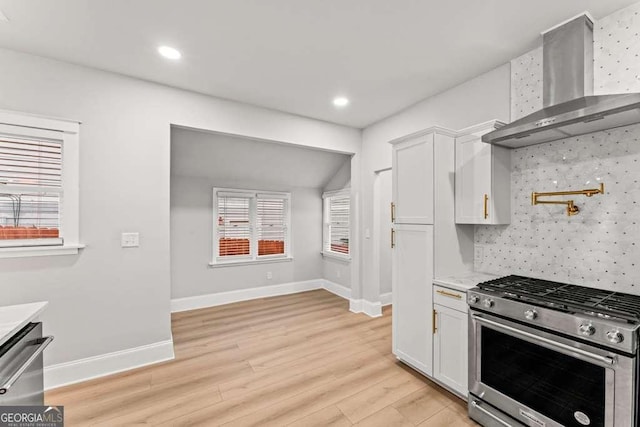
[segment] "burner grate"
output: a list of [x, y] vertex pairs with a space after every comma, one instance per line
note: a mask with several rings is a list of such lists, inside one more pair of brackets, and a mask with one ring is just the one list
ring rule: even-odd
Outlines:
[[479, 288], [501, 294], [505, 297], [519, 299], [549, 307], [569, 311], [576, 311], [620, 318], [632, 322], [640, 322], [640, 296], [632, 295], [597, 289], [519, 276], [511, 275], [485, 282], [478, 285]]

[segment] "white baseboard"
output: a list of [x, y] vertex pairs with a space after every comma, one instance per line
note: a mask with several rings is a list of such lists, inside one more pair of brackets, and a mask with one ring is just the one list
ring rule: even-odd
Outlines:
[[362, 313], [363, 311], [363, 300], [361, 299], [350, 299], [349, 302], [349, 310], [354, 313]]
[[349, 311], [356, 313], [363, 313], [371, 317], [378, 317], [382, 316], [382, 304], [379, 302], [372, 302], [362, 299], [351, 299], [350, 304]]
[[387, 306], [392, 304], [392, 292], [390, 292], [386, 293], [380, 294], [380, 301], [382, 306]]
[[344, 286], [328, 280], [324, 279], [322, 281], [322, 286], [325, 290], [343, 298], [349, 300], [351, 299], [351, 289]]
[[50, 366], [44, 368], [44, 385], [47, 390], [129, 370], [152, 364], [174, 359], [173, 340], [167, 340], [161, 342], [87, 358]]
[[312, 280], [259, 287], [238, 290], [176, 299], [171, 300], [171, 313], [210, 307], [260, 298], [284, 295], [318, 289], [324, 288], [323, 278], [322, 279]]
[[351, 299], [351, 289], [325, 279], [312, 280], [244, 289], [233, 291], [175, 299], [171, 300], [171, 309], [172, 313], [216, 306], [255, 299], [296, 293], [319, 289], [323, 289], [350, 301], [350, 311], [357, 313], [363, 313], [373, 317], [378, 317], [382, 315], [381, 307], [390, 303], [391, 294], [382, 294], [390, 301], [383, 304], [379, 301], [373, 302], [361, 299]]

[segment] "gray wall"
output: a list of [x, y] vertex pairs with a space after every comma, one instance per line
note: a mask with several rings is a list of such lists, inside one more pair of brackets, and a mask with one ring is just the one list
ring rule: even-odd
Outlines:
[[[638, 185], [640, 178], [640, 126], [636, 125], [519, 149], [512, 150], [512, 220], [509, 226], [476, 226], [475, 243], [484, 249], [475, 269], [498, 274], [519, 274], [639, 294], [640, 270], [637, 265], [640, 258], [640, 245], [636, 242], [640, 232], [640, 191]], [[640, 2], [600, 20], [595, 25], [594, 43], [595, 94], [640, 92], [640, 81], [635, 77], [640, 70], [637, 58], [640, 53]], [[512, 61], [512, 113], [518, 118], [542, 107], [541, 94], [542, 86], [541, 49], [538, 48]], [[573, 190], [598, 187], [598, 179], [606, 184], [606, 194], [589, 197], [577, 196], [573, 199], [582, 210], [577, 216], [567, 217], [561, 206], [530, 206], [530, 192]]]
[[[170, 124], [175, 124], [344, 152], [358, 153], [361, 141], [358, 130], [223, 100], [30, 55], [0, 49], [0, 108], [78, 120], [82, 122], [80, 137], [80, 236], [87, 246], [80, 255], [0, 260], [1, 305], [47, 300], [51, 303], [43, 317], [46, 332], [55, 335], [56, 339], [45, 355], [46, 366], [160, 342], [170, 339]], [[136, 249], [121, 249], [120, 233], [124, 231], [140, 231], [141, 246]]]
[[[285, 191], [291, 190], [291, 220], [293, 261], [250, 265], [209, 267], [208, 263], [212, 260], [212, 243], [213, 223], [212, 219], [213, 187], [254, 188], [241, 182], [210, 181], [209, 179], [178, 176], [172, 176], [171, 185], [171, 293], [172, 299], [278, 284], [322, 278], [321, 256], [320, 252], [322, 241], [322, 202], [320, 189], [307, 188], [256, 188], [260, 190]], [[272, 279], [267, 279], [267, 272], [272, 272]]]
[[[351, 270], [351, 261], [338, 259], [327, 257], [322, 257], [322, 278], [338, 284], [349, 289], [352, 289]], [[351, 182], [351, 160], [347, 159], [340, 168], [333, 176], [325, 186], [323, 191], [334, 191], [344, 189], [350, 186]], [[354, 230], [352, 225], [352, 235], [355, 235]], [[352, 206], [352, 215], [353, 217], [354, 206]]]
[[378, 204], [376, 208], [379, 212], [379, 219], [380, 255], [380, 260], [378, 265], [380, 282], [380, 295], [392, 292], [392, 256], [390, 231], [392, 224], [390, 214], [390, 204], [392, 201], [392, 170], [387, 170], [379, 173], [377, 178], [378, 192]]

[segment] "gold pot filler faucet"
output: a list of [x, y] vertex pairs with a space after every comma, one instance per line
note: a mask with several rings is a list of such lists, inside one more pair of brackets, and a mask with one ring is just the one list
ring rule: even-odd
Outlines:
[[540, 197], [557, 196], [582, 195], [589, 197], [598, 194], [604, 194], [604, 183], [600, 183], [600, 187], [596, 189], [591, 189], [572, 191], [546, 192], [533, 192], [531, 196], [532, 205], [545, 204], [557, 204], [566, 205], [566, 211], [568, 216], [572, 216], [578, 214], [580, 210], [574, 203], [574, 200], [539, 200]]

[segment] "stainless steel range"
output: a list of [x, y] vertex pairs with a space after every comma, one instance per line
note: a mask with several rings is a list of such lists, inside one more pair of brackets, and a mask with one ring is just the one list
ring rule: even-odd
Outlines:
[[638, 382], [639, 365], [638, 348], [640, 321], [640, 296], [625, 294], [518, 276], [508, 276], [479, 284], [468, 292], [469, 314], [469, 416], [484, 426], [607, 426], [624, 427], [639, 426], [638, 407]]

